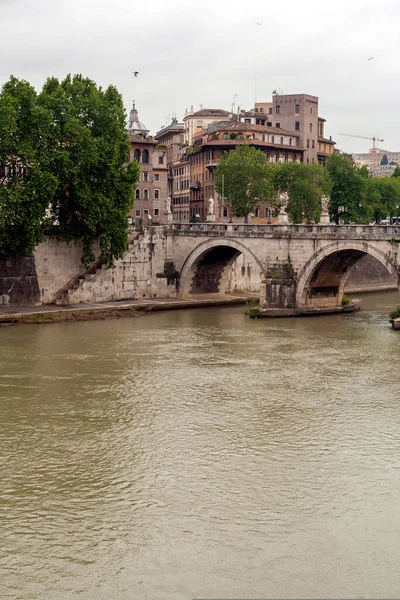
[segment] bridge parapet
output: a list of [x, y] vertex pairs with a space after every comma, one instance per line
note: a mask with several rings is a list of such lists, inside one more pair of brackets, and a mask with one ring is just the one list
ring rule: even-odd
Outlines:
[[[271, 225], [209, 223], [199, 224], [172, 224], [164, 227], [165, 234], [176, 236], [212, 237], [271, 238], [301, 238], [344, 239], [395, 240], [400, 241], [400, 226], [370, 225], [336, 225], [332, 224], [326, 225], [281, 225], [277, 224]], [[162, 227], [152, 227], [155, 231]]]

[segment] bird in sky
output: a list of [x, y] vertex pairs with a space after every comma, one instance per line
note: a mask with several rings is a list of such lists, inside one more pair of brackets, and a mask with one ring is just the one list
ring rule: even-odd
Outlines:
[[374, 57], [373, 56], [369, 58], [366, 60], [369, 61], [373, 59]]
[[135, 77], [137, 77], [139, 73], [138, 71], [134, 71], [133, 73]]
[[257, 22], [257, 25], [261, 26], [261, 23]]

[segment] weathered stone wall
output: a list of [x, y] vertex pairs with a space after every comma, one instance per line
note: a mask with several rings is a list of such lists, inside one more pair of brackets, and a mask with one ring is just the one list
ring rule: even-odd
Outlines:
[[166, 264], [167, 250], [167, 239], [162, 230], [155, 229], [155, 234], [147, 231], [131, 244], [123, 258], [115, 262], [115, 267], [108, 269], [104, 267], [94, 275], [86, 275], [80, 286], [72, 293], [69, 299], [70, 303], [89, 302], [102, 302], [114, 300], [133, 299], [143, 299], [169, 297], [177, 296], [176, 281], [170, 269], [170, 265]]
[[0, 260], [0, 305], [7, 306], [30, 305], [40, 304], [40, 297], [34, 255], [23, 257], [16, 257]]
[[394, 276], [390, 274], [386, 268], [379, 262], [371, 256], [365, 255], [352, 267], [346, 281], [345, 289], [365, 288], [369, 287], [372, 288], [375, 286], [396, 286], [396, 280]]
[[81, 262], [82, 250], [79, 246], [72, 243], [62, 243], [50, 238], [41, 243], [37, 248], [34, 254], [39, 289], [42, 304], [52, 303], [55, 294], [75, 276], [79, 273], [84, 272]]

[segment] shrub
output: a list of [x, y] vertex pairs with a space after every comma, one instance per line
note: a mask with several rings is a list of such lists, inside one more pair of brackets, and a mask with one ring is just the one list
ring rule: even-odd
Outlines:
[[341, 303], [343, 306], [346, 305], [348, 305], [351, 301], [351, 299], [347, 296], [345, 295], [347, 294], [343, 294], [342, 300]]
[[400, 304], [395, 310], [391, 312], [389, 316], [390, 316], [391, 319], [395, 319], [400, 318]]

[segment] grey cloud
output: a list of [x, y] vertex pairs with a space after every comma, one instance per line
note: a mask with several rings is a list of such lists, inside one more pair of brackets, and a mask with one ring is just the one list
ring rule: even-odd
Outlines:
[[[255, 0], [247, 6], [237, 0], [207, 0], [191, 2], [180, 0], [141, 2], [129, 0], [39, 0], [0, 0], [0, 53], [3, 58], [0, 65], [0, 82], [6, 81], [10, 73], [28, 80], [38, 88], [49, 75], [64, 77], [67, 72], [83, 72], [104, 87], [113, 82], [123, 94], [127, 108], [136, 100], [141, 119], [154, 133], [165, 121], [165, 117], [174, 110], [181, 119], [186, 107], [202, 105], [229, 108], [236, 93], [239, 105], [247, 108], [253, 105], [256, 91], [258, 101], [269, 99], [274, 88], [281, 87], [286, 93], [306, 92], [320, 96], [321, 113], [327, 120], [326, 131], [346, 150], [362, 151], [368, 148], [368, 141], [337, 137], [341, 131], [363, 135], [378, 134], [385, 139], [385, 148], [398, 150], [399, 122], [395, 103], [399, 90], [397, 71], [399, 5], [396, 0], [381, 0], [378, 6], [374, 0], [339, 0], [329, 3], [312, 0], [300, 3], [294, 0], [288, 0], [283, 4]], [[141, 73], [135, 80], [131, 74], [134, 69]]]

